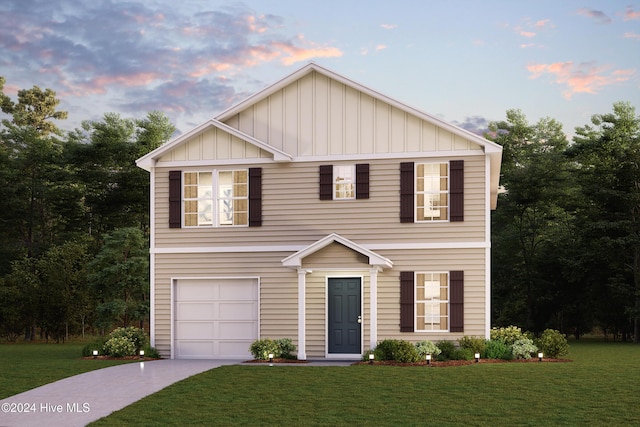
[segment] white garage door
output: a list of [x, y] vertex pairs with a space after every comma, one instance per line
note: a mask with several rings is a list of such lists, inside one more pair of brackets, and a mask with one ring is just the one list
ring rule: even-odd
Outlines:
[[174, 295], [174, 322], [174, 358], [186, 359], [241, 358], [250, 358], [249, 345], [258, 338], [258, 279], [188, 279], [176, 281]]

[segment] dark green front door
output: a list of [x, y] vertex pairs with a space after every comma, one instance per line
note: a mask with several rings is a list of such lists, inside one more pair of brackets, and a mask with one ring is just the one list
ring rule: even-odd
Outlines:
[[328, 352], [339, 354], [361, 354], [361, 278], [328, 278]]

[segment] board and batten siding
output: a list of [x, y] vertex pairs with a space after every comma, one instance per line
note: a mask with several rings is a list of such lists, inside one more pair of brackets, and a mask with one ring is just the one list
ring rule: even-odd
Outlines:
[[[485, 169], [484, 158], [479, 155], [460, 158], [436, 160], [440, 161], [464, 159], [464, 199], [465, 213], [463, 222], [430, 222], [415, 224], [400, 224], [400, 162], [396, 160], [378, 160], [370, 162], [369, 199], [339, 200], [319, 200], [319, 166], [326, 163], [314, 162], [277, 164], [267, 163], [262, 165], [262, 227], [206, 227], [169, 229], [168, 188], [168, 168], [156, 168], [155, 209], [155, 248], [266, 245], [308, 245], [329, 234], [336, 233], [361, 245], [385, 242], [397, 244], [420, 243], [485, 242], [486, 230]], [[418, 158], [415, 162], [430, 162], [434, 159]], [[200, 167], [182, 170], [204, 170]]]
[[437, 126], [403, 110], [314, 71], [225, 121], [227, 125], [235, 128], [295, 157], [371, 154], [478, 150], [477, 145], [469, 140]]

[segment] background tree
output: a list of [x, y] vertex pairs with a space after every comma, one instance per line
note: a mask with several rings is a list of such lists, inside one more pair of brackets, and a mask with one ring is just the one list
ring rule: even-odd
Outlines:
[[148, 253], [148, 242], [141, 230], [135, 227], [129, 227], [116, 230], [104, 237], [104, 245], [95, 258], [89, 265], [89, 283], [92, 291], [98, 301], [97, 312], [99, 319], [99, 327], [108, 328], [114, 325], [128, 327], [132, 321], [138, 321], [142, 328], [144, 320], [148, 317], [149, 274]]
[[568, 152], [579, 166], [578, 172], [583, 196], [586, 201], [579, 215], [579, 233], [582, 251], [579, 260], [580, 280], [588, 284], [594, 308], [594, 316], [603, 329], [621, 333], [625, 340], [632, 332], [636, 342], [640, 342], [640, 117], [636, 116], [635, 108], [628, 103], [621, 102], [614, 104], [612, 113], [593, 115], [592, 124], [576, 129], [575, 143]]

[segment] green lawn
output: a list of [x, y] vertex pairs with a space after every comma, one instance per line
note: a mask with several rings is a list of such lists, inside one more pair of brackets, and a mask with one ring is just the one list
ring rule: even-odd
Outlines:
[[97, 422], [92, 426], [149, 425], [388, 425], [424, 425], [441, 426], [462, 425], [521, 426], [560, 425], [573, 426], [580, 425], [603, 426], [640, 425], [640, 345], [581, 342], [571, 344], [570, 363], [526, 363], [482, 364], [447, 368], [363, 366], [336, 367], [276, 366], [227, 366], [212, 370], [177, 383]]
[[129, 361], [95, 360], [83, 360], [80, 355], [85, 343], [46, 344], [38, 343], [8, 343], [0, 345], [0, 400], [8, 397], [63, 378], [89, 371], [110, 366], [129, 362]]

